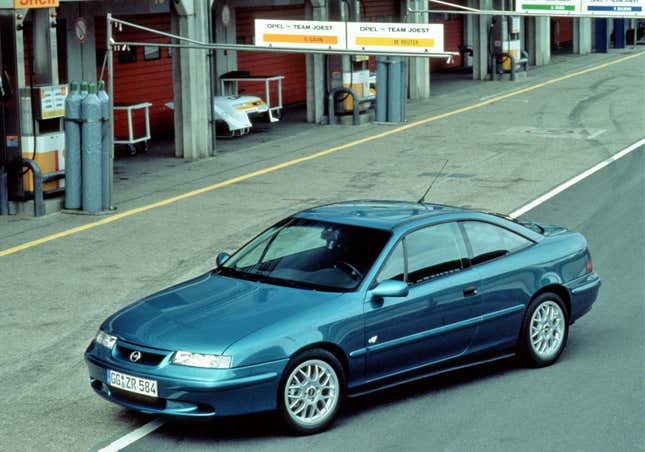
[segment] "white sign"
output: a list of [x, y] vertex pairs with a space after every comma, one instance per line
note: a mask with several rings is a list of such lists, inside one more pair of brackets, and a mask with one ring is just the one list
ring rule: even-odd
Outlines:
[[603, 15], [641, 16], [645, 16], [645, 0], [581, 0], [582, 8], [582, 13], [587, 13]]
[[645, 17], [645, 0], [516, 0], [516, 11], [520, 12], [547, 15], [563, 15], [592, 14], [601, 17], [620, 15], [625, 17], [632, 16], [641, 16]]
[[444, 52], [444, 33], [443, 24], [377, 23], [357, 23], [349, 22], [347, 26], [347, 50], [395, 52], [440, 53]]
[[516, 11], [521, 12], [540, 14], [546, 14], [550, 12], [563, 12], [569, 14], [580, 13], [580, 0], [516, 0], [515, 4], [516, 6]]
[[255, 45], [262, 47], [275, 47], [309, 49], [346, 49], [345, 30], [345, 22], [307, 21], [277, 20], [255, 19]]

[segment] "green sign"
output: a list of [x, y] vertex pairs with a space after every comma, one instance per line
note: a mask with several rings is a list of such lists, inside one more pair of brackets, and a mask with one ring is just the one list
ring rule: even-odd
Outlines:
[[521, 7], [522, 10], [535, 10], [558, 11], [575, 11], [575, 5], [567, 5], [545, 4], [522, 4]]

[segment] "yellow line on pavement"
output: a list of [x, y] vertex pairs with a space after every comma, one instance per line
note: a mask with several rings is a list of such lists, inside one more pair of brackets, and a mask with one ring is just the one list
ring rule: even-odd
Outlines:
[[239, 176], [143, 206], [131, 209], [90, 223], [65, 230], [0, 251], [0, 257], [10, 255], [39, 245], [129, 217], [154, 209], [247, 180], [341, 151], [362, 144], [366, 143], [399, 133], [406, 130], [483, 107], [512, 97], [536, 90], [549, 85], [586, 74], [623, 62], [640, 57], [645, 54], [645, 50], [637, 53], [546, 81], [458, 109], [417, 121], [376, 134], [302, 157], [294, 159]]

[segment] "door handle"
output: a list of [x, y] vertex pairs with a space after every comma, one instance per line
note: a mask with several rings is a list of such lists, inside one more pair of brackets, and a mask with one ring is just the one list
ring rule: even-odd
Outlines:
[[463, 295], [467, 297], [468, 296], [473, 296], [477, 294], [477, 287], [473, 285], [474, 286], [468, 286], [463, 289]]

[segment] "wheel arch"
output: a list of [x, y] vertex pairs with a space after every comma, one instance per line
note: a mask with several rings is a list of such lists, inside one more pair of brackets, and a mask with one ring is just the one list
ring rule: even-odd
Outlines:
[[532, 297], [530, 301], [532, 302], [535, 299], [545, 293], [553, 293], [561, 298], [565, 306], [566, 311], [567, 319], [570, 323], [571, 315], [571, 298], [569, 292], [566, 287], [560, 284], [548, 284], [537, 291]]
[[321, 349], [326, 351], [330, 353], [341, 363], [342, 369], [346, 379], [349, 373], [349, 360], [347, 355], [341, 347], [336, 344], [329, 342], [318, 342], [309, 344], [299, 349], [291, 355], [291, 360], [303, 353], [310, 350]]

